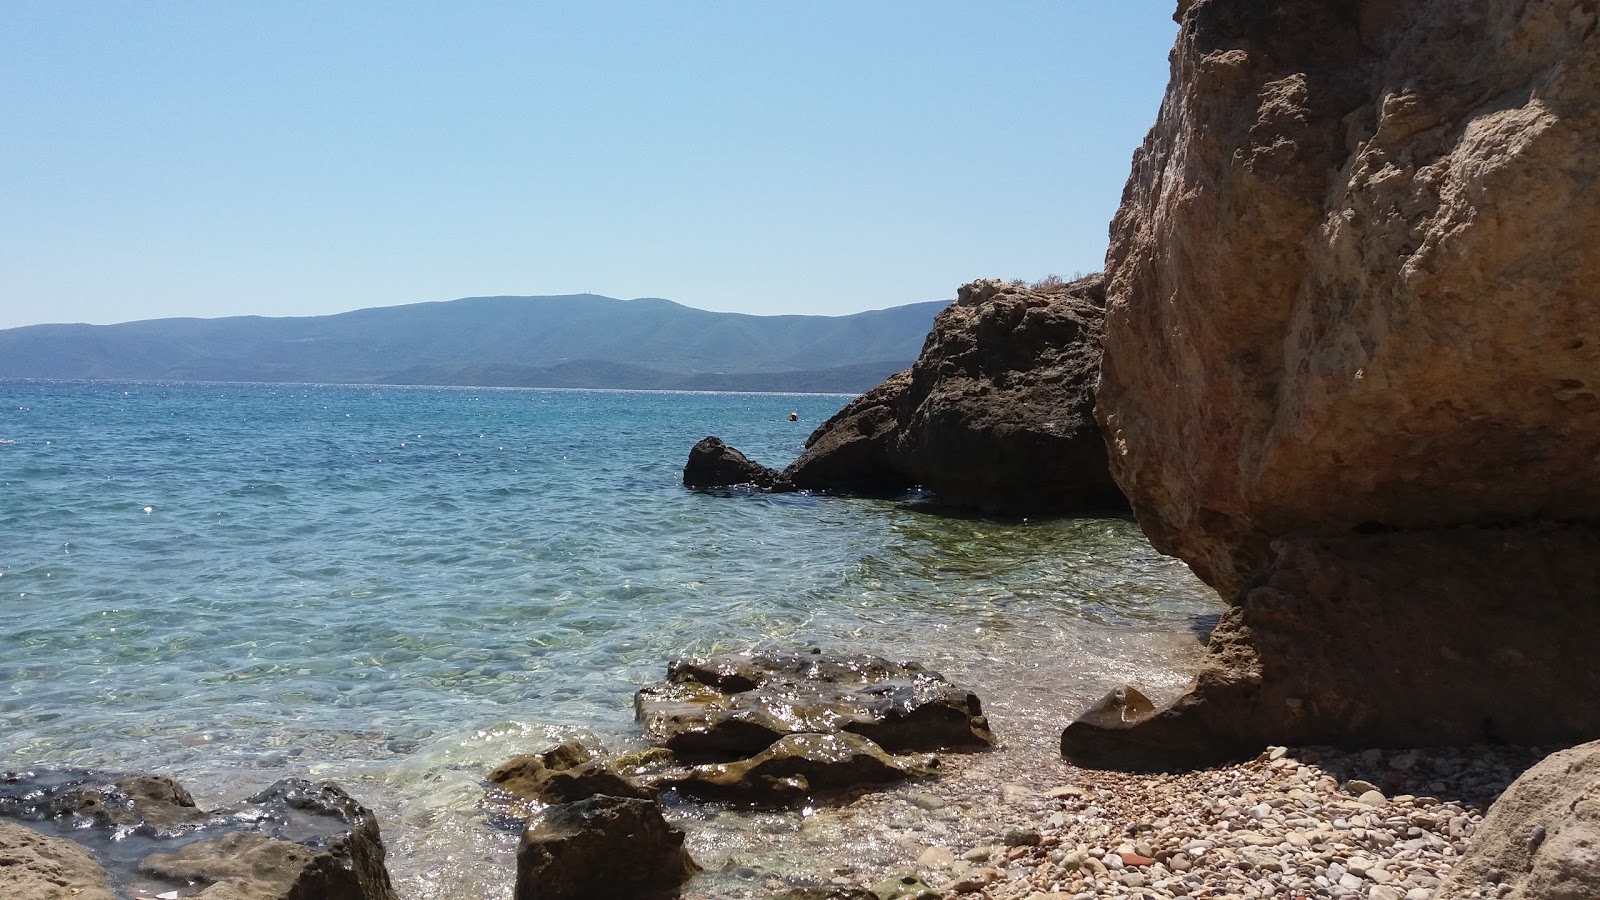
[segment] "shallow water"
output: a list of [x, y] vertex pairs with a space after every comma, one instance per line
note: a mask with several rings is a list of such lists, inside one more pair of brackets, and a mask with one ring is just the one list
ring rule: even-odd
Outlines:
[[[282, 776], [334, 777], [380, 813], [402, 897], [508, 897], [514, 834], [489, 828], [480, 808], [482, 773], [505, 758], [572, 734], [615, 748], [632, 743], [631, 692], [678, 655], [809, 643], [918, 659], [980, 690], [1000, 723], [1043, 721], [1041, 735], [1106, 688], [1129, 680], [1169, 694], [1181, 686], [1220, 605], [1180, 564], [1155, 554], [1129, 520], [998, 521], [946, 516], [909, 502], [685, 491], [678, 480], [689, 445], [715, 433], [759, 460], [781, 465], [846, 397], [316, 386], [0, 383], [0, 769], [45, 765], [173, 772], [206, 804], [236, 799]], [[837, 837], [806, 821], [678, 811], [700, 822], [699, 853], [781, 871]], [[789, 833], [779, 851], [740, 836]]]

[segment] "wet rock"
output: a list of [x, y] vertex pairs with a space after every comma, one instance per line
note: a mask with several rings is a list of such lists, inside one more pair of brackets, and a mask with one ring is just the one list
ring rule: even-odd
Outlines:
[[684, 848], [684, 833], [667, 824], [654, 801], [598, 796], [551, 807], [540, 821], [524, 831], [517, 852], [516, 900], [591, 900], [598, 897], [647, 898], [676, 896], [680, 885], [699, 869]]
[[611, 768], [606, 761], [596, 758], [580, 743], [571, 741], [537, 754], [519, 756], [489, 772], [488, 780], [503, 790], [521, 797], [545, 803], [563, 803], [599, 794], [650, 800], [654, 795], [639, 784]]
[[[165, 776], [122, 776], [80, 771], [50, 771], [31, 773], [11, 773], [0, 779], [0, 817], [25, 821], [89, 846], [119, 881], [152, 885], [150, 895], [194, 881], [213, 884], [206, 894], [207, 900], [238, 897], [248, 900], [319, 896], [368, 900], [394, 900], [375, 816], [335, 785], [295, 779], [281, 781], [238, 805], [214, 810], [200, 810], [183, 787]], [[232, 868], [232, 860], [247, 851], [252, 865]]]
[[910, 371], [893, 375], [879, 386], [852, 401], [817, 428], [807, 440], [801, 456], [785, 470], [784, 477], [801, 489], [886, 496], [902, 493], [916, 484], [891, 458], [891, 451], [898, 435], [900, 406], [911, 383]]
[[143, 873], [171, 883], [210, 885], [197, 896], [209, 900], [293, 900], [315, 897], [321, 900], [368, 900], [393, 894], [369, 894], [352, 867], [329, 852], [301, 844], [269, 838], [263, 835], [234, 832], [216, 838], [189, 844], [171, 853], [150, 855], [141, 865]]
[[679, 660], [669, 666], [667, 681], [640, 688], [635, 700], [636, 715], [650, 739], [678, 753], [728, 759], [751, 756], [788, 734], [850, 732], [865, 737], [891, 752], [987, 746], [994, 742], [977, 696], [914, 664], [896, 664], [871, 655], [763, 652], [735, 656]]
[[69, 840], [51, 837], [15, 823], [0, 820], [0, 897], [34, 900], [113, 900], [106, 872], [83, 847]]
[[879, 900], [940, 900], [942, 894], [931, 887], [915, 874], [907, 873], [884, 879], [874, 884], [870, 892]]
[[937, 760], [924, 756], [893, 757], [870, 740], [847, 732], [835, 734], [794, 734], [783, 737], [750, 759], [691, 767], [684, 775], [670, 776], [661, 784], [695, 795], [734, 798], [757, 802], [794, 802], [818, 792], [897, 781], [937, 774]]
[[1466, 900], [1488, 883], [1501, 884], [1499, 896], [1517, 899], [1600, 897], [1600, 816], [1600, 741], [1554, 753], [1518, 777], [1491, 807], [1476, 832], [1467, 853], [1449, 875], [1438, 895], [1439, 900]]
[[792, 490], [779, 472], [754, 462], [715, 436], [708, 436], [692, 447], [683, 472], [683, 483], [690, 488], [705, 488], [748, 485], [762, 490]]

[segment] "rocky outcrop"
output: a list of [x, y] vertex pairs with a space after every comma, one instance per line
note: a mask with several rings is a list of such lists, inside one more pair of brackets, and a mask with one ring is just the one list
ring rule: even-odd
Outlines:
[[1527, 4], [1513, 0], [1294, 0], [1257, 7], [1226, 0], [1185, 2], [1170, 83], [1157, 123], [1139, 151], [1111, 235], [1104, 367], [1098, 397], [1115, 472], [1157, 548], [1188, 560], [1206, 580], [1230, 596], [1267, 563], [1274, 538], [1293, 533], [1600, 517], [1600, 481], [1593, 477], [1600, 446], [1600, 303], [1593, 272], [1600, 263], [1600, 188], [1588, 174], [1600, 160], [1600, 69], [1593, 3], [1580, 0]]
[[680, 659], [669, 664], [667, 681], [641, 687], [635, 698], [636, 715], [649, 739], [681, 755], [731, 759], [753, 756], [787, 735], [849, 732], [869, 739], [890, 752], [988, 746], [994, 742], [978, 696], [913, 663], [899, 664], [868, 654], [825, 654], [819, 651], [791, 653], [769, 651], [722, 657]]
[[1115, 474], [1149, 537], [1236, 603], [1216, 632], [1194, 693], [1124, 730], [1068, 729], [1063, 748], [1079, 753], [1156, 751], [1176, 739], [1207, 741], [1200, 756], [1324, 736], [1340, 742], [1437, 743], [1490, 734], [1511, 741], [1577, 740], [1600, 735], [1600, 718], [1588, 712], [1595, 676], [1552, 658], [1569, 634], [1594, 634], [1595, 569], [1563, 553], [1593, 554], [1600, 513], [1600, 302], [1593, 271], [1600, 260], [1600, 186], [1589, 174], [1600, 160], [1600, 50], [1593, 2], [1489, 0], [1294, 0], [1270, 4], [1196, 0], [1180, 4], [1181, 27], [1161, 115], [1139, 152], [1110, 236], [1104, 358], [1097, 402]]
[[899, 412], [911, 382], [910, 371], [893, 375], [880, 385], [852, 401], [818, 427], [807, 439], [801, 456], [784, 471], [785, 478], [800, 489], [875, 495], [895, 495], [912, 487], [917, 483], [897, 466], [891, 456], [899, 431]]
[[978, 281], [961, 287], [956, 302], [939, 314], [898, 405], [898, 426], [889, 457], [897, 470], [932, 491], [942, 503], [989, 513], [1016, 514], [1098, 511], [1125, 508], [1125, 500], [1109, 473], [1105, 444], [1093, 415], [1101, 352], [1099, 343], [1105, 295], [1102, 277], [1096, 275], [1043, 291], [997, 281]]
[[106, 872], [82, 846], [69, 840], [51, 837], [15, 823], [0, 820], [0, 897], [34, 900], [114, 900]]
[[[1105, 294], [1099, 275], [1067, 283], [1029, 287], [997, 281], [978, 281], [961, 287], [956, 301], [939, 314], [915, 365], [844, 407], [809, 436], [803, 454], [781, 474], [765, 475], [743, 458], [717, 465], [723, 477], [777, 490], [798, 489], [889, 496], [920, 484], [945, 505], [988, 513], [1016, 515], [1124, 510], [1127, 504], [1108, 472], [1104, 442], [1093, 416], [1095, 383], [1100, 361], [1099, 337]], [[720, 441], [709, 447], [703, 440], [690, 455], [697, 472], [713, 468], [697, 459], [720, 458], [728, 452]]]
[[769, 491], [789, 489], [781, 473], [748, 459], [743, 453], [713, 435], [703, 439], [692, 448], [683, 472], [683, 483], [690, 488], [705, 488], [746, 486]]
[[20, 820], [90, 847], [117, 849], [102, 858], [120, 880], [138, 885], [149, 895], [199, 884], [206, 887], [195, 896], [213, 900], [296, 900], [312, 896], [335, 900], [394, 900], [376, 817], [337, 786], [298, 779], [283, 780], [237, 805], [202, 811], [183, 787], [166, 776], [120, 776], [80, 771], [30, 772], [0, 776], [0, 819]]
[[602, 897], [651, 899], [676, 896], [680, 885], [699, 869], [684, 848], [684, 833], [666, 823], [656, 802], [603, 796], [553, 806], [541, 820], [524, 831], [518, 849], [514, 900], [589, 900]]
[[1600, 752], [1600, 743], [1591, 743], [1553, 754], [1520, 776], [1493, 805], [1474, 835], [1470, 849], [1454, 867], [1436, 900], [1460, 900], [1491, 895], [1512, 900], [1583, 900], [1600, 896]]

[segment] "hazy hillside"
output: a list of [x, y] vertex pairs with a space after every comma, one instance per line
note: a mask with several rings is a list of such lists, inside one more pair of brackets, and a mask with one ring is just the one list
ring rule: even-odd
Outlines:
[[540, 297], [487, 297], [359, 310], [330, 316], [287, 318], [158, 319], [111, 325], [42, 325], [0, 330], [0, 378], [184, 380], [703, 389], [859, 391], [912, 363], [943, 300], [843, 316], [757, 316], [703, 311], [660, 299], [621, 300], [584, 294]]

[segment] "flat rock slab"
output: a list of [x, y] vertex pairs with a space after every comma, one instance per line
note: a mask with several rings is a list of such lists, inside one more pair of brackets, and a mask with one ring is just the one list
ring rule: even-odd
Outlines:
[[806, 797], [817, 791], [836, 790], [862, 785], [887, 783], [937, 774], [937, 758], [922, 755], [894, 757], [868, 739], [847, 732], [836, 734], [799, 734], [785, 736], [749, 760], [695, 766], [678, 776], [665, 778], [661, 784], [693, 795], [734, 798], [757, 802], [788, 802]]
[[[0, 826], [25, 823], [48, 837], [66, 839], [103, 867], [114, 889], [127, 894], [153, 895], [176, 889], [192, 892], [194, 884], [207, 886], [198, 896], [211, 900], [272, 900], [313, 897], [331, 900], [393, 900], [394, 894], [385, 865], [385, 853], [375, 816], [333, 783], [284, 779], [241, 803], [216, 810], [202, 810], [178, 783], [164, 776], [130, 776], [69, 770], [0, 774]], [[0, 892], [0, 897], [31, 897], [35, 894]]]
[[33, 900], [113, 900], [106, 873], [85, 848], [71, 841], [49, 836], [15, 823], [0, 820], [0, 897]]
[[649, 739], [683, 756], [728, 760], [753, 756], [787, 735], [849, 732], [866, 738], [892, 753], [993, 745], [993, 738], [977, 695], [914, 663], [896, 663], [868, 654], [835, 654], [814, 650], [798, 652], [767, 651], [729, 656], [679, 659], [669, 664], [667, 681], [640, 688], [635, 699], [636, 715]]

